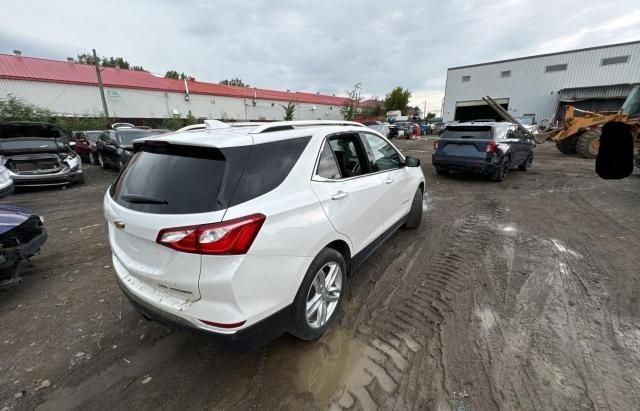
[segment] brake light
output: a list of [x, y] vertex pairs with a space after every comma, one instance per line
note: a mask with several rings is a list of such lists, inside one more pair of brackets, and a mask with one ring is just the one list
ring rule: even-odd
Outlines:
[[253, 214], [253, 215], [216, 223], [193, 226], [161, 229], [155, 242], [181, 252], [210, 255], [229, 255], [246, 254], [256, 237], [266, 218], [263, 214]]
[[433, 145], [433, 147], [434, 151], [438, 149], [438, 140], [434, 140]]
[[495, 153], [497, 150], [498, 145], [494, 142], [488, 142], [486, 146], [486, 152], [489, 153]]

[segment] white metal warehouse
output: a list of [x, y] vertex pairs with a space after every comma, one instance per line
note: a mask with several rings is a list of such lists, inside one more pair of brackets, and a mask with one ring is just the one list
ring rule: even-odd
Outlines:
[[[114, 68], [100, 68], [110, 117], [135, 121], [175, 117], [186, 118], [189, 114], [197, 118], [240, 120], [282, 120], [284, 113], [283, 105], [293, 101], [296, 105], [295, 118], [299, 120], [325, 119], [330, 120], [343, 118], [340, 110], [346, 98], [312, 93], [269, 90], [251, 87], [235, 87], [193, 80], [177, 80], [156, 76], [148, 72]], [[57, 115], [73, 117], [87, 116], [93, 117], [102, 115], [103, 111], [95, 67], [70, 61], [61, 61], [29, 57], [18, 55], [0, 54], [0, 98], [12, 95], [26, 102], [48, 110]]]
[[491, 96], [516, 117], [535, 117], [536, 121], [551, 120], [559, 109], [565, 104], [571, 104], [581, 109], [595, 111], [615, 111], [619, 109], [634, 83], [640, 83], [640, 41], [630, 42], [506, 60], [448, 68], [443, 111], [444, 121], [464, 121], [482, 118], [496, 118], [494, 112], [480, 99], [485, 96]]

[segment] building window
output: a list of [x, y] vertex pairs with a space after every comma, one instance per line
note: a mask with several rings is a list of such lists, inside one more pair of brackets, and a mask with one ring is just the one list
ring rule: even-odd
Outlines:
[[624, 64], [628, 62], [629, 60], [629, 55], [625, 55], [627, 56], [622, 56], [606, 58], [602, 58], [601, 65], [606, 66], [604, 65]]
[[471, 76], [469, 75], [465, 76], [462, 76], [462, 82], [470, 82], [471, 80]]
[[507, 78], [511, 77], [511, 70], [506, 70], [508, 71], [501, 71], [501, 77], [503, 78]]
[[568, 66], [567, 64], [559, 64], [555, 65], [552, 65], [546, 66], [545, 72], [553, 72], [566, 71]]

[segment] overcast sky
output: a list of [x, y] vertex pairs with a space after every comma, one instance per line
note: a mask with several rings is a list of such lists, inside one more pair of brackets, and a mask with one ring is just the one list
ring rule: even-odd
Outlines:
[[551, 2], [516, 0], [365, 1], [333, 0], [302, 1], [290, 0], [226, 1], [184, 0], [95, 1], [1, 0], [3, 18], [0, 27], [0, 53], [10, 53], [14, 49], [21, 49], [24, 55], [60, 59], [97, 49], [100, 55], [119, 56], [154, 73], [163, 74], [170, 69], [185, 72], [203, 81], [217, 82], [225, 78], [238, 77], [256, 87], [342, 94], [356, 83], [361, 81], [364, 95], [382, 97], [397, 85], [409, 88], [413, 94], [412, 103], [422, 106], [426, 100], [428, 110], [439, 109], [444, 90], [447, 68], [493, 60], [636, 40], [640, 40], [640, 8], [637, 0], [604, 1], [570, 0]]

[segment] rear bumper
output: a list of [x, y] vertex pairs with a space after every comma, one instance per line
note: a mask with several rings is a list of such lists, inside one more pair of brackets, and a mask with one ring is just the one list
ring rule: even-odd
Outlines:
[[498, 165], [498, 163], [489, 162], [485, 160], [480, 160], [464, 159], [432, 155], [432, 164], [437, 168], [442, 168], [450, 170], [472, 172], [477, 173], [488, 174], [494, 171]]
[[[140, 311], [149, 317], [158, 321], [192, 329], [216, 336], [218, 340], [232, 343], [239, 346], [255, 346], [265, 343], [282, 334], [287, 328], [291, 304], [311, 259], [303, 257], [249, 255], [237, 256], [203, 256], [202, 266], [198, 282], [199, 293], [191, 297], [173, 290], [170, 283], [145, 275], [129, 272], [114, 253], [113, 264], [120, 286]], [[207, 324], [202, 320], [222, 324], [241, 324], [236, 327], [229, 328]]]
[[196, 326], [190, 321], [181, 316], [173, 314], [156, 306], [136, 295], [118, 278], [118, 284], [125, 295], [139, 312], [148, 319], [173, 327], [189, 330], [212, 337], [219, 342], [232, 345], [237, 349], [248, 349], [258, 347], [265, 344], [281, 335], [286, 331], [290, 318], [290, 305], [264, 319], [250, 326], [230, 334], [223, 334]]

